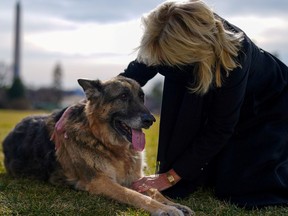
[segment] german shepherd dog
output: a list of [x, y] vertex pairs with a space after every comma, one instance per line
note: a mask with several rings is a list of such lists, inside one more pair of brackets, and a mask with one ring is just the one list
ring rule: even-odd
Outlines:
[[15, 129], [6, 137], [3, 143], [3, 147], [5, 158], [4, 162], [8, 174], [16, 177], [25, 176], [49, 181], [53, 184], [66, 184], [74, 186], [77, 190], [83, 190], [96, 195], [102, 195], [120, 202], [144, 209], [154, 215], [167, 215], [171, 216], [192, 215], [193, 213], [188, 207], [175, 203], [167, 199], [154, 189], [150, 189], [145, 195], [128, 188], [133, 182], [143, 176], [142, 167], [142, 155], [140, 151], [144, 148], [145, 138], [141, 128], [149, 128], [155, 120], [153, 116], [144, 105], [144, 94], [137, 81], [119, 76], [105, 82], [98, 80], [89, 80], [79, 79], [78, 82], [86, 94], [86, 100], [71, 106], [69, 115], [65, 118], [64, 123], [65, 136], [59, 136], [57, 143], [50, 139], [55, 130], [55, 125], [62, 115], [65, 109], [48, 115], [34, 116], [29, 116], [16, 125]]

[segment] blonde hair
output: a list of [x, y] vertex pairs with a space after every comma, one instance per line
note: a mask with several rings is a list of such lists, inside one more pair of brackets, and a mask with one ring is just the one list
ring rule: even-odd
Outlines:
[[161, 65], [178, 66], [188, 64], [195, 64], [194, 70], [196, 81], [189, 89], [193, 92], [201, 94], [205, 94], [214, 81], [217, 87], [222, 87], [222, 80], [221, 69], [222, 67], [228, 76], [230, 71], [240, 65], [236, 61], [243, 37], [243, 33], [234, 33], [224, 28], [223, 24], [219, 17], [205, 4], [200, 0], [191, 0], [183, 2], [164, 2], [142, 19], [144, 27], [144, 32], [138, 51], [137, 61], [150, 65]]

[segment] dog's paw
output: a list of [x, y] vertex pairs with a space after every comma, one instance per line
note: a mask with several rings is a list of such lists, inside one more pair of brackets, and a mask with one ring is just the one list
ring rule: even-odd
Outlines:
[[177, 203], [178, 204], [175, 204], [171, 205], [181, 211], [184, 215], [185, 216], [194, 216], [195, 214], [196, 213], [189, 208], [189, 207], [182, 205], [181, 205]]
[[156, 211], [157, 212], [152, 213], [151, 216], [185, 216], [185, 214], [180, 210], [175, 207], [171, 206], [166, 206], [165, 209], [161, 209]]

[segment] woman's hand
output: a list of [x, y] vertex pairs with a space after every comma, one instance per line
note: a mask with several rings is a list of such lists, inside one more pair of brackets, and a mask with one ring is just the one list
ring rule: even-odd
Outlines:
[[[138, 192], [142, 193], [150, 189], [150, 188], [154, 188], [158, 190], [158, 191], [162, 191], [167, 189], [171, 187], [179, 181], [181, 180], [181, 177], [177, 175], [175, 171], [172, 169], [166, 173], [164, 173], [156, 175], [145, 176], [134, 182], [133, 181], [132, 188]], [[171, 183], [168, 179], [168, 173], [174, 180], [175, 181]]]

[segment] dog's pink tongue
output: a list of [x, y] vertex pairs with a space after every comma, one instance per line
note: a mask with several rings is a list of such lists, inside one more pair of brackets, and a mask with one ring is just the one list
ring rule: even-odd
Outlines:
[[132, 142], [133, 148], [137, 151], [143, 151], [145, 147], [145, 134], [141, 131], [143, 130], [138, 130], [132, 129]]

